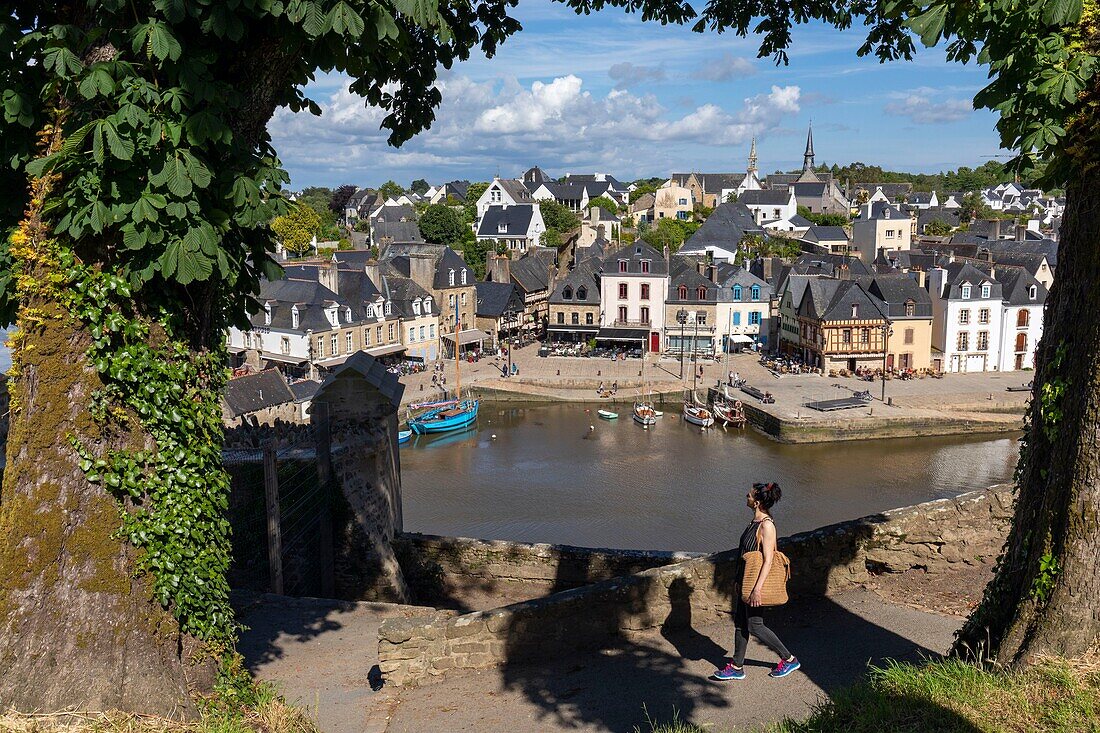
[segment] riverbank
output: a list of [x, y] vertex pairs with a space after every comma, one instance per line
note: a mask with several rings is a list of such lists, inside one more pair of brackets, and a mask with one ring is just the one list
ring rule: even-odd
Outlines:
[[[734, 354], [723, 360], [694, 366], [686, 362], [681, 380], [681, 364], [674, 359], [618, 360], [537, 356], [537, 347], [530, 346], [512, 353], [520, 375], [501, 378], [502, 360], [490, 359], [462, 366], [463, 392], [498, 402], [525, 402], [628, 403], [647, 396], [677, 411], [694, 384], [701, 400], [710, 388], [726, 383], [729, 372], [736, 372], [752, 386], [772, 394], [775, 403], [765, 404], [735, 390], [733, 395], [743, 398], [752, 427], [767, 437], [785, 443], [815, 443], [904, 437], [1020, 433], [1030, 391], [1016, 391], [1032, 378], [1032, 372], [949, 374], [940, 379], [891, 380], [884, 385], [851, 378], [831, 378], [819, 375], [776, 375], [761, 367], [755, 354]], [[866, 389], [873, 395], [872, 401], [851, 409], [825, 413], [807, 407], [810, 403], [847, 397]], [[406, 376], [405, 402], [416, 402], [434, 395], [429, 373]], [[600, 398], [597, 389], [617, 387], [614, 399]], [[693, 367], [699, 370], [692, 381]]]

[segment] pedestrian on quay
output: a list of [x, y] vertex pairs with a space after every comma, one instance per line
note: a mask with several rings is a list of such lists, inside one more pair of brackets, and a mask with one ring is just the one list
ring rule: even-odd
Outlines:
[[[782, 678], [800, 668], [800, 663], [775, 634], [764, 624], [762, 602], [763, 584], [771, 568], [776, 549], [776, 531], [770, 509], [781, 499], [781, 489], [778, 483], [754, 483], [746, 498], [746, 504], [754, 513], [753, 519], [742, 533], [739, 544], [740, 555], [758, 550], [763, 553], [763, 563], [756, 582], [750, 593], [747, 603], [741, 599], [740, 587], [735, 593], [737, 606], [735, 612], [735, 642], [732, 660], [723, 668], [716, 671], [711, 678], [721, 681], [741, 680], [745, 678], [743, 666], [750, 633], [780, 657], [778, 663], [769, 675], [774, 678]], [[744, 564], [742, 560], [739, 576], [744, 575]]]
[[728, 373], [728, 386], [733, 387], [734, 385], [734, 373], [731, 369]]

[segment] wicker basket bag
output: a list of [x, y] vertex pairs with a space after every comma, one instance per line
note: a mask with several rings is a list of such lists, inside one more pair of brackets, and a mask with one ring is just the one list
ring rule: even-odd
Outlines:
[[[788, 603], [787, 583], [790, 578], [790, 559], [776, 548], [774, 553], [771, 567], [761, 589], [761, 606], [779, 606]], [[743, 554], [744, 570], [741, 589], [741, 601], [747, 604], [752, 590], [758, 580], [764, 560], [763, 551], [758, 549]], [[762, 546], [761, 531], [758, 527], [757, 538], [757, 549]]]

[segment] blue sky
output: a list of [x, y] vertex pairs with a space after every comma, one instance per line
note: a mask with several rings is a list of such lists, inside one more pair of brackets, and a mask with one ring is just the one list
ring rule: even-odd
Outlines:
[[440, 76], [444, 101], [433, 128], [398, 149], [387, 146], [378, 125], [382, 115], [346, 91], [346, 80], [336, 75], [319, 78], [307, 91], [324, 109], [323, 117], [279, 111], [271, 125], [272, 135], [295, 188], [313, 185], [377, 185], [391, 178], [404, 185], [419, 177], [435, 183], [456, 179], [485, 180], [495, 175], [515, 176], [536, 163], [553, 176], [574, 172], [609, 172], [624, 180], [691, 170], [744, 171], [751, 136], [756, 135], [762, 172], [800, 167], [807, 125], [812, 121], [818, 163], [861, 161], [898, 170], [933, 172], [965, 165], [978, 166], [1000, 152], [993, 113], [972, 110], [970, 99], [986, 82], [983, 68], [946, 63], [942, 49], [921, 50], [914, 61], [885, 64], [855, 56], [862, 39], [861, 27], [843, 32], [817, 25], [797, 29], [788, 67], [776, 67], [770, 59], [755, 59], [757, 38], [693, 33], [683, 28], [648, 23], [613, 9], [582, 17], [549, 0], [522, 0], [516, 14], [525, 29], [504, 44], [495, 59], [475, 57]]

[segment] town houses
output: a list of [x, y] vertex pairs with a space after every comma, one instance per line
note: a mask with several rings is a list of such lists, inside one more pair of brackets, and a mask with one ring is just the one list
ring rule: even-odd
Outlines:
[[[657, 183], [626, 183], [610, 173], [569, 173], [556, 178], [534, 165], [514, 179], [497, 176], [484, 185], [455, 180], [397, 197], [358, 188], [343, 207], [343, 220], [365, 246], [286, 263], [284, 277], [263, 282], [249, 329], [232, 329], [227, 337], [234, 364], [242, 373], [276, 369], [289, 381], [320, 378], [360, 350], [396, 368], [417, 368], [457, 354], [502, 350], [509, 341], [563, 343], [635, 355], [706, 358], [747, 350], [781, 354], [821, 373], [879, 370], [902, 373], [1007, 372], [1032, 369], [1042, 328], [1044, 302], [1057, 273], [1057, 230], [1065, 200], [1012, 182], [971, 192], [914, 190], [910, 183], [842, 182], [816, 164], [812, 131], [807, 134], [802, 171], [760, 176], [754, 139], [745, 172], [676, 172]], [[466, 217], [466, 237], [483, 253], [474, 265], [471, 246], [433, 244], [425, 239], [418, 219], [427, 206], [447, 206]], [[576, 216], [572, 231], [555, 230], [541, 211], [551, 202]], [[964, 217], [962, 205], [976, 201], [986, 208]]]

